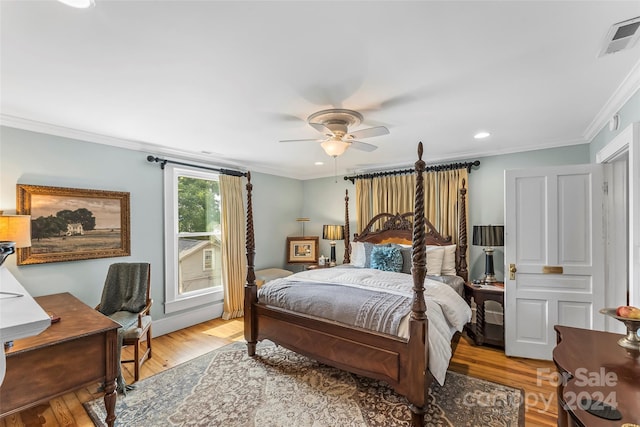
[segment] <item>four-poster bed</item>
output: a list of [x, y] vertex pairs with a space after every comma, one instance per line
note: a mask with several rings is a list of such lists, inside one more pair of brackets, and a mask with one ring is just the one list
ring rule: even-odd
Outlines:
[[[432, 292], [432, 284], [427, 290], [428, 298], [425, 302], [425, 279], [427, 272], [427, 245], [451, 246], [451, 239], [440, 235], [424, 216], [424, 177], [425, 163], [422, 159], [423, 148], [421, 142], [418, 147], [418, 160], [415, 164], [416, 173], [415, 206], [414, 212], [399, 215], [381, 214], [375, 217], [360, 234], [354, 237], [354, 242], [383, 243], [411, 243], [411, 276], [397, 272], [380, 272], [382, 279], [374, 279], [375, 287], [388, 278], [393, 287], [392, 293], [401, 288], [407, 297], [405, 303], [407, 314], [400, 323], [404, 322], [404, 331], [401, 335], [348, 324], [334, 318], [325, 318], [311, 307], [309, 312], [295, 311], [286, 306], [278, 307], [268, 297], [267, 284], [260, 292], [260, 300], [255, 282], [254, 263], [255, 250], [250, 177], [247, 186], [247, 254], [248, 268], [244, 310], [244, 330], [249, 355], [255, 355], [257, 341], [265, 339], [321, 362], [360, 375], [384, 381], [409, 401], [412, 426], [422, 426], [428, 402], [428, 389], [434, 377], [428, 370], [434, 367], [430, 360], [430, 341], [437, 339], [442, 342], [440, 325], [447, 324], [444, 317], [427, 320], [427, 305], [431, 317], [441, 310], [447, 315], [450, 331], [446, 345], [450, 347], [451, 335], [463, 326], [471, 315], [468, 306], [449, 286], [441, 285]], [[456, 273], [466, 281], [466, 217], [463, 188], [460, 206], [460, 229], [456, 260]], [[310, 280], [297, 287], [288, 282], [279, 282], [276, 287], [296, 289], [299, 294], [306, 294], [307, 300], [318, 301], [318, 306], [332, 308], [336, 302], [321, 301], [322, 297], [310, 293], [317, 278], [309, 275]], [[327, 274], [330, 278], [351, 276], [357, 268], [335, 268], [299, 273], [290, 278], [306, 274]], [[440, 307], [432, 301], [439, 298], [442, 293], [452, 305]], [[385, 220], [383, 228], [373, 232], [373, 224], [381, 218]], [[378, 270], [362, 269], [368, 271], [367, 277], [377, 276]], [[331, 312], [351, 311], [351, 307], [344, 310], [340, 306]], [[441, 348], [432, 348], [438, 356], [442, 352]], [[358, 285], [356, 292], [369, 292]], [[407, 293], [406, 283], [399, 284], [400, 279], [409, 281]], [[348, 209], [345, 209], [345, 220], [348, 227]], [[436, 378], [440, 383], [443, 378], [442, 373]], [[349, 241], [347, 237], [345, 250], [349, 248]], [[326, 286], [339, 286], [336, 282]], [[448, 366], [448, 357], [444, 369]], [[348, 206], [348, 196], [345, 201]]]

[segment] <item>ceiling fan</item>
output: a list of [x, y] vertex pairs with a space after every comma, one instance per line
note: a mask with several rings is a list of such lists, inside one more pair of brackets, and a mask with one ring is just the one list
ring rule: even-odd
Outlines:
[[363, 119], [363, 115], [353, 110], [343, 109], [327, 109], [311, 114], [307, 119], [308, 124], [318, 131], [324, 134], [326, 138], [320, 139], [310, 139], [282, 140], [279, 142], [293, 142], [310, 141], [321, 142], [321, 146], [329, 156], [336, 157], [341, 155], [350, 147], [365, 151], [374, 151], [378, 146], [356, 140], [358, 139], [384, 135], [389, 134], [389, 130], [384, 126], [378, 126], [350, 132], [347, 128], [359, 125]]

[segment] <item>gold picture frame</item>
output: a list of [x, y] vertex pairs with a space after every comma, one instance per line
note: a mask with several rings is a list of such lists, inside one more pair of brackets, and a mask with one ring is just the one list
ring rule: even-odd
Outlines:
[[287, 237], [287, 263], [291, 264], [300, 263], [317, 263], [319, 255], [319, 236], [307, 236], [303, 237]]
[[130, 193], [123, 192], [17, 184], [17, 215], [31, 215], [31, 247], [17, 248], [17, 265], [24, 265], [126, 256], [130, 256]]

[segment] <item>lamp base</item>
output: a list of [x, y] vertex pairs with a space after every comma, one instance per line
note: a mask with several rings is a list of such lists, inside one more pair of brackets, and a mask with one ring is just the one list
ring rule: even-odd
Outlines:
[[485, 283], [494, 283], [498, 282], [498, 281], [495, 276], [496, 275], [485, 275], [485, 277], [481, 280]]
[[11, 241], [1, 241], [0, 244], [0, 266], [3, 264], [7, 256], [11, 255], [11, 254], [15, 253], [15, 242]]
[[495, 275], [493, 259], [494, 247], [488, 247], [484, 249], [485, 255], [485, 276], [483, 280], [484, 283], [493, 283], [497, 282]]
[[331, 241], [330, 244], [330, 259], [329, 266], [334, 267], [336, 264], [336, 243], [335, 241]]

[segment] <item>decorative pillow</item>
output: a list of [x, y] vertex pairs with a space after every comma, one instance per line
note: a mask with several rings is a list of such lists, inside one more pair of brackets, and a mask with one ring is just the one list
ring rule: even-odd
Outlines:
[[444, 246], [444, 255], [441, 272], [442, 275], [457, 275], [456, 268], [456, 244], [452, 245]]
[[412, 260], [412, 249], [411, 245], [395, 244], [391, 244], [391, 246], [397, 248], [400, 252], [403, 258], [403, 263], [401, 272], [404, 273], [411, 274]]
[[377, 245], [372, 248], [371, 255], [371, 268], [387, 271], [400, 272], [403, 267], [403, 257], [398, 248], [387, 246], [377, 246]]
[[427, 246], [426, 251], [426, 258], [427, 270], [426, 274], [433, 276], [438, 276], [442, 274], [442, 270], [443, 260], [445, 253], [445, 247], [437, 246]]
[[351, 255], [350, 253], [351, 265], [357, 267], [365, 267], [366, 256], [364, 244], [361, 242], [351, 242]]
[[366, 242], [363, 243], [363, 244], [365, 252], [365, 260], [364, 267], [367, 268], [372, 268], [371, 265], [371, 254], [374, 247], [379, 246], [389, 246], [387, 245], [376, 245], [372, 243]]

